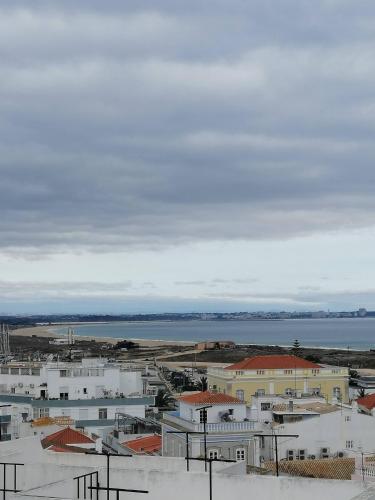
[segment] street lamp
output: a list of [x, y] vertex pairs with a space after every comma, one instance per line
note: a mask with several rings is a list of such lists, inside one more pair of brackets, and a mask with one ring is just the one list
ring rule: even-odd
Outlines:
[[202, 411], [203, 409], [203, 422], [204, 442], [204, 450], [205, 468], [205, 472], [207, 472], [207, 432], [206, 428], [207, 418], [207, 409], [212, 408], [212, 405], [205, 405], [207, 406], [200, 407], [195, 410], [196, 411]]

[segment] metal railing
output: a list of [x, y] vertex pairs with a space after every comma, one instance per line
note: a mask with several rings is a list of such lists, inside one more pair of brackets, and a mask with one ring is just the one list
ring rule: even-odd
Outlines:
[[[90, 500], [94, 499], [93, 498], [93, 482], [95, 478], [95, 486], [99, 488], [99, 474], [98, 470], [93, 472], [84, 474], [80, 476], [74, 477], [75, 482], [76, 480], [77, 496], [78, 499], [82, 498], [85, 500], [87, 497], [88, 489], [89, 491], [89, 496]], [[100, 499], [99, 498], [99, 491], [97, 488], [96, 493], [96, 500]], [[80, 488], [82, 484], [83, 488]], [[81, 494], [82, 491], [82, 496]]]
[[[255, 421], [231, 421], [227, 422], [206, 423], [206, 428], [207, 432], [235, 432], [237, 431], [242, 432], [251, 431], [255, 429]], [[180, 417], [173, 414], [174, 412], [164, 413], [163, 418], [167, 422], [174, 423], [187, 429], [191, 431], [198, 432], [203, 432], [204, 423], [197, 423], [186, 420]]]
[[[19, 491], [20, 491], [17, 487], [17, 467], [21, 466], [25, 466], [24, 465], [23, 463], [12, 463], [0, 462], [0, 467], [2, 466], [3, 470], [2, 471], [2, 477], [3, 479], [2, 484], [3, 482], [2, 487], [0, 490], [3, 494], [3, 500], [7, 499], [6, 498], [6, 493], [8, 492], [15, 493]], [[9, 470], [9, 468], [13, 469], [13, 479], [11, 482], [11, 488], [7, 487], [7, 470]]]

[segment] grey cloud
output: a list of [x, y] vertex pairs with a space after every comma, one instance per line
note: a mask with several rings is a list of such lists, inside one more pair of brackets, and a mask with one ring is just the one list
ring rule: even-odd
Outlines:
[[194, 280], [196, 281], [175, 281], [174, 284], [178, 286], [182, 285], [185, 286], [197, 286], [206, 284], [206, 282], [204, 281], [198, 280]]
[[102, 2], [16, 2], [3, 1], [0, 11], [0, 207], [0, 247], [5, 251], [31, 254], [86, 249], [101, 251], [179, 244], [194, 241], [237, 239], [279, 239], [338, 229], [374, 226], [374, 166], [375, 97], [373, 87], [375, 75], [374, 49], [370, 19], [375, 16], [374, 2], [363, 1], [360, 9], [351, 2], [288, 0], [280, 8], [269, 9], [264, 2], [193, 2], [194, 8], [163, 0], [150, 6], [148, 2], [120, 2], [111, 0], [103, 10]]
[[375, 289], [370, 288], [365, 290], [357, 290], [351, 289], [326, 291], [321, 289], [313, 290], [300, 290], [297, 292], [292, 292], [281, 290], [277, 292], [258, 292], [254, 291], [242, 292], [232, 292], [211, 293], [204, 295], [208, 298], [225, 301], [231, 300], [234, 304], [238, 302], [247, 302], [251, 310], [258, 304], [260, 304], [268, 309], [272, 306], [273, 310], [287, 306], [291, 308], [310, 310], [324, 309], [339, 310], [350, 310], [362, 307], [366, 307], [371, 309], [375, 300]]
[[71, 297], [99, 297], [104, 296], [111, 297], [122, 296], [134, 292], [137, 286], [130, 281], [112, 283], [96, 282], [92, 281], [88, 282], [55, 282], [51, 283], [47, 282], [22, 282], [0, 281], [0, 299], [6, 301], [14, 299], [27, 300], [31, 302], [37, 297], [41, 300], [48, 298], [59, 298], [63, 299]]

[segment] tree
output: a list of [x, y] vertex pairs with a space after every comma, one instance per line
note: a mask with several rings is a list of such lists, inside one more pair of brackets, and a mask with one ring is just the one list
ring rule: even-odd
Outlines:
[[361, 398], [367, 395], [366, 394], [365, 388], [362, 388], [362, 387], [358, 389], [357, 392], [358, 397]]
[[201, 391], [207, 391], [208, 387], [208, 384], [207, 377], [203, 376], [201, 378], [200, 376], [200, 381], [199, 383]]
[[298, 339], [295, 339], [292, 345], [291, 351], [293, 355], [298, 356], [300, 355], [300, 343]]
[[155, 406], [159, 408], [164, 408], [172, 405], [173, 399], [173, 398], [170, 393], [163, 389], [159, 389], [155, 398]]

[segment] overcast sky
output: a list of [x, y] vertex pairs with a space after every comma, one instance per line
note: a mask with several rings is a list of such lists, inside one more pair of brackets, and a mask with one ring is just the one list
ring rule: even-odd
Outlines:
[[0, 13], [0, 312], [134, 312], [286, 309], [290, 310], [375, 308], [375, 4], [373, 0], [272, 0], [233, 0], [75, 1], [1, 0]]

